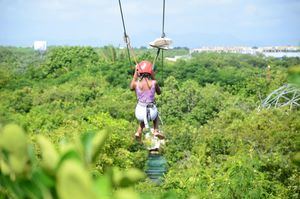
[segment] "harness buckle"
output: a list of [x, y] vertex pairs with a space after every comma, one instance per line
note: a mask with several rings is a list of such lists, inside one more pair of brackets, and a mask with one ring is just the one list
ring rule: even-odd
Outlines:
[[152, 102], [151, 104], [147, 104], [147, 106], [145, 107], [149, 108], [153, 108], [154, 106], [154, 104]]

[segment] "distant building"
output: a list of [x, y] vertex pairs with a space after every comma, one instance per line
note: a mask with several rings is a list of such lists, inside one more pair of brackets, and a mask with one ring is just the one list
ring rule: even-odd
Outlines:
[[194, 49], [191, 50], [191, 53], [198, 52], [215, 52], [222, 53], [220, 52], [231, 53], [250, 54], [256, 54], [256, 49], [249, 47], [244, 47], [240, 46], [234, 47], [220, 47], [216, 46], [218, 47], [205, 47]]
[[279, 57], [300, 57], [300, 48], [297, 46], [281, 46], [261, 47], [242, 47], [238, 46], [234, 47], [225, 47], [217, 46], [215, 47], [204, 47], [193, 49], [189, 52], [192, 53], [211, 52], [215, 52], [222, 53], [220, 52], [230, 53], [249, 54], [253, 55], [262, 54], [268, 57], [269, 56], [281, 58]]
[[42, 52], [47, 50], [47, 42], [45, 41], [35, 41], [34, 44], [34, 50], [39, 51], [41, 51]]
[[184, 55], [172, 57], [168, 57], [164, 58], [168, 61], [175, 62], [178, 60], [187, 60], [191, 58], [191, 56], [189, 53], [188, 55]]

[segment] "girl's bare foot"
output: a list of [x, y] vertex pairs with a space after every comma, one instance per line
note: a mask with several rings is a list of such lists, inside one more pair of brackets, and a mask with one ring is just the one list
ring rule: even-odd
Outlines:
[[154, 134], [153, 132], [154, 136], [155, 136], [159, 138], [159, 139], [163, 139], [166, 137], [164, 135], [157, 130], [154, 130]]
[[141, 133], [140, 135], [137, 131], [137, 133], [135, 133], [135, 139], [139, 142], [143, 141], [142, 140], [141, 137]]

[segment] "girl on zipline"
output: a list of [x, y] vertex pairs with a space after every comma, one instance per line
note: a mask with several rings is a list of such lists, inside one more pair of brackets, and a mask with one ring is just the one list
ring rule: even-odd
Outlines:
[[152, 63], [148, 61], [143, 61], [136, 65], [136, 66], [134, 75], [129, 88], [133, 91], [135, 90], [138, 102], [135, 111], [135, 115], [139, 122], [139, 125], [136, 133], [135, 134], [135, 138], [140, 142], [142, 138], [142, 132], [145, 126], [148, 130], [149, 126], [148, 121], [153, 121], [154, 130], [153, 134], [160, 139], [164, 139], [164, 135], [159, 132], [158, 127], [158, 113], [157, 109], [155, 105], [155, 94], [156, 92], [159, 96], [161, 93], [160, 87], [155, 79], [155, 76]]

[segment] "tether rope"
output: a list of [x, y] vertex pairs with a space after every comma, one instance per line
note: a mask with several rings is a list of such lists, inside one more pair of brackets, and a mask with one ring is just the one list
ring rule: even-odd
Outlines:
[[[165, 0], [163, 0], [163, 11], [162, 28], [162, 33], [161, 38], [164, 38], [165, 36], [165, 31], [164, 33], [165, 25]], [[162, 74], [161, 79], [162, 77], [162, 86], [164, 86], [164, 51], [162, 48], [161, 57], [162, 60], [161, 61], [162, 69], [161, 67]], [[159, 48], [157, 52], [157, 54], [155, 60], [155, 62], [158, 57], [161, 49]], [[162, 91], [161, 100], [162, 104], [164, 104], [163, 92]], [[163, 121], [161, 117], [159, 117], [161, 123], [163, 126]], [[161, 110], [160, 113], [162, 112]]]

